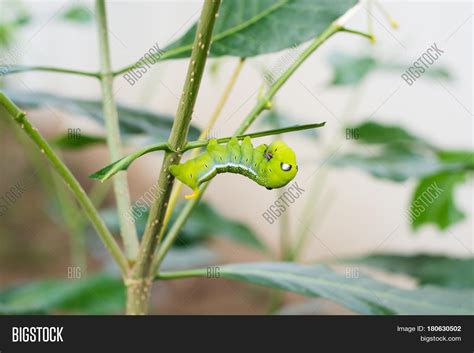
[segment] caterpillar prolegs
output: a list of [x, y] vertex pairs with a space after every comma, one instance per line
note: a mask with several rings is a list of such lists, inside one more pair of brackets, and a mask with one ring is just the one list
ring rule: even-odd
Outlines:
[[289, 183], [295, 176], [298, 170], [295, 153], [282, 141], [275, 141], [269, 145], [263, 144], [254, 148], [251, 141], [250, 137], [245, 137], [240, 145], [237, 138], [232, 138], [227, 145], [219, 145], [216, 139], [211, 139], [208, 144], [206, 150], [195, 158], [189, 160], [182, 164], [170, 166], [169, 170], [176, 178], [194, 190], [193, 194], [185, 197], [192, 198], [197, 196], [200, 185], [221, 173], [232, 173], [244, 175], [259, 184], [269, 189], [282, 187]]

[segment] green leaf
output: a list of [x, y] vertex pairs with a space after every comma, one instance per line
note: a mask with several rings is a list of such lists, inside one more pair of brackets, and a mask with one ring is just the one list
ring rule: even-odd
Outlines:
[[[335, 20], [341, 16], [358, 2], [354, 0], [340, 0], [336, 1], [328, 0], [240, 0], [238, 1], [223, 1], [214, 29], [210, 55], [215, 57], [228, 55], [239, 57], [250, 57], [277, 51], [296, 46], [313, 38], [320, 34]], [[195, 35], [196, 25], [195, 25], [179, 39], [166, 48], [163, 58], [180, 58], [189, 57]]]
[[125, 303], [125, 289], [123, 283], [119, 278], [106, 274], [99, 274], [79, 280], [42, 280], [20, 285], [4, 290], [0, 294], [0, 314], [31, 314], [61, 312], [96, 314], [116, 313], [123, 310]]
[[470, 168], [473, 164], [472, 153], [465, 151], [440, 151], [423, 139], [418, 137], [401, 127], [394, 125], [386, 125], [371, 121], [367, 121], [358, 125], [346, 127], [345, 133], [360, 146], [366, 147], [359, 150], [362, 151], [333, 157], [329, 162], [334, 166], [341, 167], [350, 166], [357, 167], [369, 173], [375, 177], [387, 179], [398, 182], [404, 181], [410, 178], [421, 178], [444, 172], [458, 173]]
[[93, 145], [101, 144], [105, 144], [107, 141], [105, 137], [101, 136], [97, 136], [85, 134], [81, 133], [80, 135], [72, 137], [68, 134], [64, 134], [56, 137], [49, 142], [57, 148], [66, 149], [78, 149], [86, 147], [89, 147]]
[[412, 227], [416, 229], [425, 224], [436, 224], [440, 230], [445, 229], [451, 225], [460, 221], [465, 217], [464, 213], [458, 209], [454, 202], [454, 190], [457, 185], [465, 181], [465, 172], [454, 173], [450, 172], [443, 172], [425, 178], [420, 181], [414, 193], [409, 211], [409, 215], [412, 222]]
[[434, 156], [428, 156], [398, 148], [388, 148], [376, 153], [356, 154], [354, 153], [333, 157], [330, 162], [332, 166], [341, 167], [352, 166], [363, 170], [378, 178], [386, 179], [397, 182], [401, 182], [411, 178], [418, 178], [430, 175], [445, 170], [456, 170], [461, 167], [456, 164], [449, 165], [439, 162]]
[[386, 125], [373, 121], [365, 121], [358, 125], [352, 126], [347, 126], [346, 131], [348, 129], [354, 133], [354, 141], [358, 143], [373, 144], [385, 144], [409, 145], [428, 146], [429, 144], [420, 138], [417, 137], [410, 133], [402, 127], [395, 125]]
[[[329, 56], [328, 61], [332, 67], [333, 75], [330, 84], [335, 86], [348, 85], [354, 85], [359, 83], [370, 73], [376, 70], [394, 73], [398, 75], [408, 69], [413, 64], [409, 62], [398, 62], [394, 63], [388, 62], [384, 62], [374, 56], [351, 54], [343, 52], [334, 52]], [[433, 78], [446, 80], [451, 79], [451, 75], [448, 69], [441, 67], [437, 68], [431, 68], [424, 73], [424, 76]]]
[[441, 151], [437, 151], [438, 158], [443, 161], [448, 162], [458, 162], [467, 164], [467, 168], [473, 169], [474, 165], [474, 152], [470, 151], [460, 150], [439, 150]]
[[356, 84], [362, 80], [367, 74], [377, 67], [377, 62], [373, 57], [367, 56], [360, 56], [352, 55], [345, 53], [337, 52], [330, 55], [329, 62], [331, 64], [333, 72], [333, 76], [330, 83], [333, 85], [343, 85]]
[[[474, 314], [474, 290], [454, 290], [429, 286], [411, 290], [397, 288], [362, 275], [357, 278], [348, 278], [323, 265], [304, 265], [293, 263], [275, 262], [271, 263], [247, 263], [218, 266], [220, 278], [242, 281], [264, 286], [297, 293], [309, 297], [320, 297], [328, 299], [340, 304], [358, 313], [367, 314], [398, 314], [402, 315], [443, 314]], [[160, 273], [159, 278], [176, 278], [190, 276], [196, 276], [207, 277], [207, 269], [200, 269], [174, 273]]]
[[[79, 116], [84, 116], [92, 118], [104, 127], [104, 123], [102, 109], [102, 102], [99, 100], [88, 100], [72, 98], [39, 92], [18, 92], [9, 90], [5, 92], [12, 100], [16, 104], [23, 109], [52, 108], [57, 108], [63, 111]], [[154, 113], [150, 111], [118, 105], [118, 111], [120, 128], [122, 135], [126, 138], [130, 138], [140, 136], [146, 136], [151, 142], [166, 141], [169, 136], [174, 118], [169, 116]], [[200, 133], [199, 129], [191, 126], [189, 133], [189, 138], [194, 139], [198, 138]]]
[[86, 6], [80, 5], [71, 5], [63, 14], [61, 19], [76, 23], [83, 24], [92, 22], [93, 18], [93, 13]]
[[373, 254], [365, 257], [344, 259], [343, 262], [353, 264], [359, 264], [382, 269], [390, 272], [407, 274], [417, 279], [419, 284], [424, 285], [433, 285], [441, 287], [458, 288], [474, 288], [474, 258], [457, 258], [438, 255], [421, 254], [413, 255], [385, 254]]

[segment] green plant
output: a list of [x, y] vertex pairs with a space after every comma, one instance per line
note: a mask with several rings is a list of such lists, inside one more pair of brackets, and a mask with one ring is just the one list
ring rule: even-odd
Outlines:
[[[153, 281], [208, 276], [216, 271], [224, 278], [244, 281], [308, 296], [329, 298], [357, 312], [370, 314], [457, 313], [473, 312], [468, 299], [472, 291], [454, 292], [444, 288], [420, 288], [413, 290], [404, 290], [392, 287], [367, 277], [362, 277], [356, 282], [323, 265], [301, 265], [294, 262], [300, 254], [307, 236], [307, 224], [303, 224], [297, 235], [297, 243], [291, 244], [285, 237], [289, 232], [284, 216], [282, 220], [282, 253], [280, 262], [233, 264], [209, 268], [174, 271], [163, 271], [164, 264], [178, 238], [193, 243], [192, 229], [185, 229], [196, 213], [201, 212], [200, 217], [223, 223], [227, 235], [261, 250], [266, 250], [252, 232], [241, 225], [219, 218], [218, 214], [200, 200], [209, 183], [201, 184], [198, 197], [175, 209], [180, 189], [169, 170], [171, 166], [179, 163], [184, 153], [193, 149], [193, 156], [209, 142], [207, 135], [216, 121], [247, 58], [283, 49], [310, 41], [297, 57], [260, 95], [256, 104], [231, 137], [219, 138], [218, 142], [226, 142], [235, 137], [240, 140], [247, 136], [254, 138], [319, 128], [325, 123], [290, 126], [252, 133], [245, 133], [264, 112], [271, 109], [275, 96], [297, 69], [322, 45], [336, 34], [349, 32], [373, 40], [373, 35], [346, 28], [345, 24], [354, 12], [355, 1], [347, 0], [335, 2], [321, 1], [320, 7], [314, 7], [314, 0], [261, 1], [250, 10], [246, 1], [226, 1], [221, 5], [220, 0], [205, 0], [198, 23], [161, 53], [157, 60], [188, 59], [188, 67], [183, 90], [175, 117], [171, 119], [159, 118], [118, 106], [114, 99], [113, 82], [116, 77], [134, 68], [137, 62], [113, 71], [109, 47], [106, 10], [104, 0], [97, 0], [95, 12], [99, 38], [101, 66], [98, 72], [39, 66], [12, 66], [7, 68], [7, 74], [29, 71], [42, 71], [85, 76], [99, 80], [102, 91], [102, 102], [70, 100], [43, 95], [41, 99], [0, 92], [0, 102], [15, 122], [32, 140], [70, 190], [120, 269], [123, 284], [114, 277], [91, 277], [72, 289], [60, 281], [31, 286], [38, 296], [46, 296], [56, 288], [60, 288], [56, 296], [42, 302], [34, 301], [20, 290], [0, 294], [0, 312], [38, 312], [52, 310], [74, 310], [76, 304], [84, 296], [90, 311], [96, 312], [97, 306], [89, 289], [100, 281], [103, 291], [126, 291], [126, 296], [116, 296], [118, 301], [126, 299], [125, 313], [130, 314], [147, 314]], [[93, 116], [102, 115], [107, 136], [90, 136], [80, 142], [86, 145], [106, 142], [112, 163], [90, 176], [103, 182], [112, 179], [117, 209], [116, 230], [120, 232], [123, 248], [111, 233], [112, 225], [86, 192], [59, 156], [58, 148], [77, 148], [78, 144], [61, 137], [49, 142], [31, 124], [26, 115], [18, 106], [27, 107], [41, 104], [40, 100], [48, 100], [69, 110], [80, 107]], [[190, 123], [208, 57], [238, 56], [239, 62], [206, 127], [196, 140], [188, 141], [189, 136], [199, 135]], [[127, 169], [133, 161], [148, 153], [158, 151], [163, 152], [163, 160], [154, 189], [154, 204], [141, 216], [147, 219], [137, 228], [127, 215], [132, 207], [127, 182]], [[138, 149], [127, 156], [123, 155], [122, 139], [134, 124], [122, 119], [127, 113], [149, 123], [150, 129], [144, 129], [156, 139], [167, 140]], [[83, 222], [77, 223], [70, 215], [78, 210], [73, 202], [61, 197], [62, 210], [74, 210], [64, 213], [72, 233], [81, 233]], [[302, 7], [308, 11], [300, 19], [299, 30], [294, 33], [286, 30], [292, 14], [298, 14]], [[265, 23], [270, 20], [281, 22], [275, 33], [269, 33]], [[365, 60], [359, 77], [363, 77], [373, 65], [373, 61]], [[198, 236], [216, 231], [204, 222], [200, 225], [204, 229]], [[308, 205], [305, 222], [311, 219], [312, 205]], [[334, 82], [354, 82], [358, 77], [345, 80], [338, 78]], [[165, 136], [159, 135], [164, 130], [170, 133]], [[102, 114], [96, 112], [102, 104]], [[165, 127], [156, 129], [158, 123]]]

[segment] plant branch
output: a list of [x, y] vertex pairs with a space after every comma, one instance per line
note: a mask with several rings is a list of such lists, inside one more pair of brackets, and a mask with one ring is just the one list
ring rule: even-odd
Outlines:
[[4, 93], [0, 91], [0, 104], [4, 106], [14, 120], [25, 132], [33, 141], [45, 156], [49, 160], [56, 171], [62, 178], [69, 187], [76, 198], [82, 207], [99, 235], [105, 246], [119, 266], [123, 275], [126, 275], [128, 268], [128, 264], [126, 259], [117, 243], [100, 217], [97, 210], [77, 180], [65, 164], [59, 158], [47, 142], [38, 131], [37, 129], [33, 127], [27, 118], [25, 113], [18, 108]]
[[[96, 17], [98, 29], [101, 69], [101, 74], [100, 78], [103, 97], [103, 110], [106, 127], [107, 141], [111, 160], [113, 161], [122, 157], [122, 147], [120, 135], [117, 110], [113, 90], [113, 78], [111, 70], [111, 65], [108, 35], [106, 10], [104, 0], [96, 0]], [[122, 238], [124, 243], [125, 253], [129, 261], [134, 261], [138, 254], [139, 244], [135, 226], [130, 219], [126, 216], [130, 208], [130, 196], [128, 186], [126, 173], [121, 173], [116, 175], [113, 181]]]
[[[136, 263], [133, 267], [130, 279], [138, 285], [129, 287], [130, 300], [127, 300], [127, 312], [131, 314], [142, 314], [146, 312], [151, 283], [154, 272], [151, 268], [152, 259], [157, 246], [166, 210], [173, 185], [174, 178], [168, 168], [173, 164], [179, 163], [182, 150], [186, 144], [187, 135], [206, 62], [211, 42], [212, 33], [220, 4], [220, 0], [206, 0], [203, 7], [197, 29], [183, 91], [168, 142], [172, 150], [177, 152], [166, 152], [163, 161], [157, 184], [156, 199], [151, 208], [140, 247], [139, 256]], [[143, 291], [144, 295], [136, 295], [137, 291]]]
[[34, 71], [50, 72], [57, 73], [67, 74], [71, 74], [89, 77], [100, 78], [100, 72], [94, 72], [79, 70], [47, 66], [27, 66], [20, 65], [16, 66], [6, 66], [7, 71], [2, 74], [6, 75], [25, 72]]

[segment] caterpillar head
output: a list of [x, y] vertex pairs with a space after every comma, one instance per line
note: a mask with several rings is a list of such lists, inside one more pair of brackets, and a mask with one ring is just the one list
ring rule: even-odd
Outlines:
[[265, 157], [268, 161], [267, 178], [267, 188], [277, 188], [282, 187], [289, 183], [296, 175], [298, 168], [296, 161], [296, 156], [292, 149], [286, 145], [283, 141], [275, 141], [268, 146], [265, 152]]

